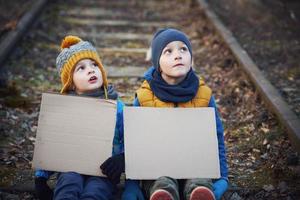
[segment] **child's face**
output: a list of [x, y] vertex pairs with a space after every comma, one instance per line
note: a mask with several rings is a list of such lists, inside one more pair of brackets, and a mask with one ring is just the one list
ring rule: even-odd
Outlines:
[[176, 84], [180, 82], [185, 78], [191, 67], [191, 55], [187, 46], [183, 42], [179, 41], [174, 41], [167, 44], [167, 45], [163, 50], [159, 61], [162, 77], [167, 83], [172, 84]]
[[95, 61], [94, 61], [90, 59], [83, 59], [78, 62], [75, 67], [73, 74], [73, 83], [75, 87], [75, 93], [80, 94], [92, 92], [98, 89], [102, 86], [103, 83], [102, 74], [100, 70]]

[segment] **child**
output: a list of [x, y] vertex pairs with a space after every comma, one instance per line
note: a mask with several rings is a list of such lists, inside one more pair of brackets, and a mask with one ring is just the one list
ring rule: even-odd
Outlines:
[[198, 178], [186, 180], [176, 180], [170, 177], [161, 177], [154, 181], [144, 181], [143, 186], [145, 190], [147, 198], [151, 200], [179, 200], [180, 196], [187, 200], [207, 200], [220, 199], [228, 187], [227, 168], [222, 123], [219, 117], [216, 106], [215, 101], [210, 88], [204, 84], [203, 80], [199, 80], [192, 68], [192, 48], [187, 36], [183, 33], [175, 29], [162, 29], [155, 34], [151, 44], [152, 54], [151, 60], [153, 65], [145, 74], [145, 80], [137, 91], [135, 99], [133, 103], [134, 106], [159, 107], [211, 107], [215, 108], [217, 129], [217, 133], [221, 174], [221, 178], [217, 180], [203, 179]]
[[[113, 193], [116, 189], [115, 185], [120, 182], [120, 177], [125, 168], [124, 157], [123, 130], [123, 102], [117, 101], [117, 119], [115, 131], [115, 135], [113, 141], [113, 155], [103, 163], [100, 167], [102, 171], [109, 178], [83, 175], [73, 172], [69, 172], [59, 173], [55, 189], [54, 194], [47, 184], [47, 181], [52, 172], [41, 170], [35, 171], [35, 185], [37, 196], [41, 199], [70, 199], [74, 200], [79, 199], [92, 199], [107, 200], [112, 199]], [[75, 36], [66, 36], [61, 45], [61, 51], [56, 60], [56, 64], [61, 78], [62, 88], [60, 92], [66, 94], [118, 100], [118, 96], [112, 85], [108, 85], [106, 74], [95, 48], [88, 41], [83, 41], [79, 38]], [[125, 189], [121, 199], [126, 199], [133, 198], [143, 200], [143, 196], [136, 181], [130, 180], [125, 181]]]

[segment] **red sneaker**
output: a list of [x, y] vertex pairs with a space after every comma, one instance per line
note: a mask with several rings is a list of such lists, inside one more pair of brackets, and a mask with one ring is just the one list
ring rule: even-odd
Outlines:
[[150, 200], [173, 200], [173, 198], [171, 194], [167, 191], [163, 189], [157, 189], [159, 190], [155, 190], [155, 192], [151, 195]]
[[206, 187], [202, 186], [199, 186], [195, 188], [192, 192], [190, 196], [190, 199], [188, 200], [215, 200], [215, 199], [214, 195], [212, 191]]

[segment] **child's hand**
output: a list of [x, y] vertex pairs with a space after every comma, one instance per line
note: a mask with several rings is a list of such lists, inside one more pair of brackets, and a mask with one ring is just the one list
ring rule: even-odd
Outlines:
[[103, 174], [107, 175], [107, 177], [113, 182], [111, 183], [118, 184], [120, 181], [120, 177], [123, 171], [124, 173], [125, 169], [124, 153], [120, 153], [122, 154], [115, 155], [107, 159], [100, 167], [102, 171]]
[[52, 200], [53, 196], [53, 192], [50, 187], [49, 187], [47, 183], [47, 179], [43, 177], [35, 177], [35, 191], [38, 198], [42, 200]]
[[122, 200], [144, 200], [144, 197], [142, 192], [137, 181], [130, 180], [126, 180], [124, 191], [122, 195]]
[[228, 183], [227, 181], [223, 179], [220, 179], [214, 183], [213, 186], [213, 192], [215, 196], [216, 200], [220, 200], [222, 196], [227, 189], [228, 187]]

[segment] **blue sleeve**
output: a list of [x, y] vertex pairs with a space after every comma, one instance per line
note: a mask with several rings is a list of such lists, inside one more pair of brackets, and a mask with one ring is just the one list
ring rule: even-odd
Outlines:
[[140, 106], [140, 104], [137, 97], [136, 97], [133, 102], [133, 106], [138, 107]]
[[55, 172], [49, 171], [39, 169], [35, 171], [35, 177], [42, 177], [48, 179], [49, 179], [49, 177]]
[[125, 106], [123, 102], [120, 100], [118, 100], [117, 103], [117, 104], [116, 123], [114, 136], [113, 143], [113, 148], [112, 155], [114, 155], [119, 154], [124, 152], [124, 131], [123, 114], [123, 107]]
[[[113, 142], [113, 150], [112, 155], [121, 154], [119, 153], [124, 153], [124, 126], [123, 111], [123, 107], [126, 105], [120, 100], [118, 100], [117, 103], [117, 117], [115, 131]], [[133, 106], [139, 106], [139, 103], [137, 99], [138, 98], [134, 99]]]
[[228, 181], [228, 170], [227, 166], [226, 153], [224, 139], [224, 134], [223, 127], [217, 108], [214, 97], [212, 96], [209, 103], [208, 107], [212, 107], [215, 108], [216, 127], [217, 129], [218, 146], [219, 154], [219, 160], [220, 164], [221, 178], [222, 178]]

